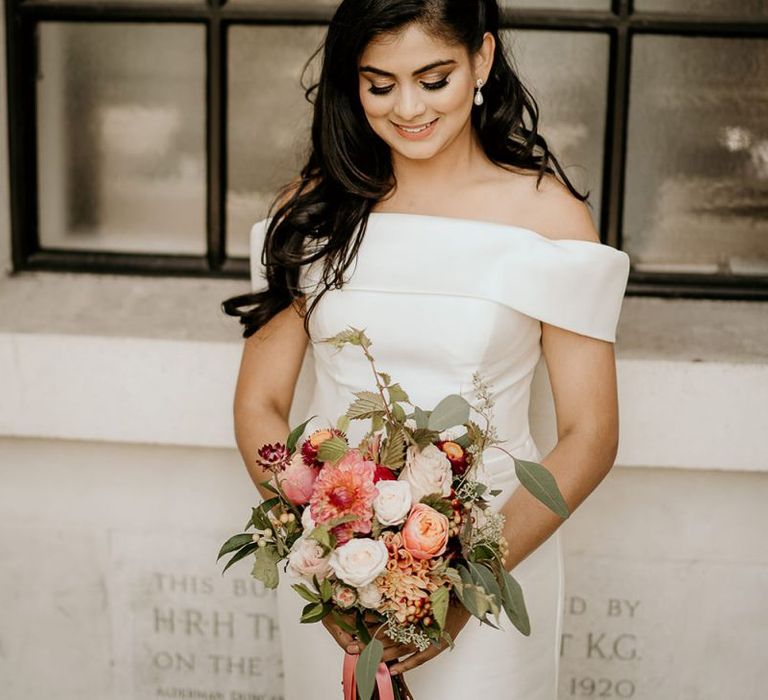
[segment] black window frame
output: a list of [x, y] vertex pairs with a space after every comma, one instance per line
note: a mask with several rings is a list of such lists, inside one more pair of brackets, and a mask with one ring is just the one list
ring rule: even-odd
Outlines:
[[[249, 259], [226, 256], [227, 124], [227, 31], [232, 25], [325, 25], [331, 19], [333, 8], [289, 8], [287, 0], [276, 0], [268, 6], [227, 5], [225, 0], [204, 0], [182, 4], [126, 2], [51, 2], [44, 0], [5, 0], [6, 16], [12, 259], [15, 271], [30, 270], [249, 278]], [[56, 249], [40, 249], [38, 229], [36, 102], [37, 24], [44, 21], [182, 23], [202, 24], [205, 28], [206, 44], [205, 108], [207, 253], [201, 256]], [[612, 0], [610, 11], [509, 9], [502, 10], [502, 28], [599, 33], [609, 38], [600, 233], [602, 241], [621, 250], [626, 169], [632, 44], [634, 35], [673, 35], [678, 36], [768, 39], [768, 18], [693, 14], [634, 13], [632, 0]], [[751, 300], [768, 300], [768, 276], [759, 276], [641, 271], [631, 269], [627, 291], [628, 295]]]

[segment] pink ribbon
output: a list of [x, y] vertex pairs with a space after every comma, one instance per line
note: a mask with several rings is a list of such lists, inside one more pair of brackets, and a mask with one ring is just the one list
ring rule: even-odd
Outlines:
[[[345, 652], [343, 671], [343, 680], [344, 700], [358, 700], [356, 684], [355, 671], [356, 666], [359, 655]], [[379, 665], [376, 674], [376, 685], [379, 695], [379, 700], [394, 700], [394, 693], [392, 683], [392, 679], [387, 664], [382, 661]]]

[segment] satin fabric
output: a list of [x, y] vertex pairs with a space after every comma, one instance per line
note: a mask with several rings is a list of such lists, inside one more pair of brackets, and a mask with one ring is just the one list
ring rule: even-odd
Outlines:
[[[351, 325], [365, 329], [378, 370], [387, 372], [408, 392], [411, 402], [428, 410], [447, 394], [458, 393], [474, 403], [473, 372], [478, 371], [491, 388], [494, 399], [494, 422], [507, 450], [520, 459], [541, 460], [542, 454], [531, 435], [528, 417], [532, 374], [541, 355], [541, 322], [613, 343], [629, 271], [629, 256], [607, 245], [576, 239], [553, 240], [527, 228], [474, 220], [415, 214], [377, 212], [369, 216], [365, 235], [344, 287], [325, 292], [310, 320], [313, 392], [305, 415], [318, 414], [317, 426], [334, 423], [352, 401], [352, 392], [372, 388], [374, 379], [371, 366], [356, 346], [337, 350], [322, 340]], [[564, 579], [561, 539], [559, 530], [511, 571], [522, 586], [532, 626], [531, 636], [522, 636], [502, 614], [498, 631], [472, 618], [458, 635], [455, 648], [406, 673], [405, 679], [417, 700], [465, 699], [467, 691], [505, 700], [555, 700], [557, 693]], [[296, 581], [282, 573], [277, 592], [286, 700], [342, 698], [341, 675], [344, 653], [321, 624], [298, 623], [304, 602], [289, 586]], [[502, 490], [490, 503], [496, 512], [519, 485], [511, 458], [491, 448], [483, 456], [492, 487]], [[261, 253], [268, 218], [260, 220], [251, 229], [251, 279], [253, 290], [265, 287]], [[310, 298], [319, 290], [320, 262], [304, 269], [300, 283]], [[353, 421], [348, 432], [351, 441], [359, 440], [369, 423]]]

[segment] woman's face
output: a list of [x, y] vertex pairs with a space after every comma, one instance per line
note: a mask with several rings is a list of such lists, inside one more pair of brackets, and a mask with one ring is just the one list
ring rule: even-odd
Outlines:
[[383, 35], [371, 41], [360, 56], [358, 67], [360, 100], [368, 121], [375, 132], [395, 151], [408, 158], [427, 159], [449, 146], [468, 124], [473, 104], [476, 79], [481, 78], [485, 82], [490, 71], [494, 42], [492, 34], [486, 33], [482, 48], [472, 60], [463, 46], [448, 44], [424, 32], [419, 25], [411, 24], [397, 35]]

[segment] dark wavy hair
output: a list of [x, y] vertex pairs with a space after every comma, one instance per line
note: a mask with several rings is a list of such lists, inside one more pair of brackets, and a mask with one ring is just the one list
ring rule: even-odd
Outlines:
[[344, 274], [355, 258], [366, 230], [368, 213], [395, 185], [390, 148], [370, 127], [359, 100], [358, 58], [371, 40], [383, 33], [396, 33], [414, 22], [427, 32], [451, 44], [465, 46], [470, 56], [480, 49], [486, 31], [496, 38], [492, 67], [483, 94], [484, 104], [471, 110], [472, 125], [487, 156], [497, 164], [538, 173], [537, 187], [545, 173], [559, 174], [571, 193], [583, 202], [589, 196], [576, 191], [538, 129], [539, 111], [535, 99], [521, 82], [503, 50], [499, 35], [499, 8], [496, 0], [344, 0], [331, 19], [324, 42], [304, 65], [305, 72], [317, 53], [324, 49], [320, 80], [304, 90], [306, 99], [314, 104], [309, 155], [298, 179], [282, 187], [269, 209], [271, 217], [261, 255], [268, 285], [265, 290], [234, 296], [222, 302], [223, 313], [239, 317], [246, 339], [293, 302], [300, 306], [305, 297], [300, 287], [300, 268], [324, 257], [320, 285], [309, 308], [304, 310], [304, 328], [309, 336], [309, 317], [326, 290], [343, 286]]

